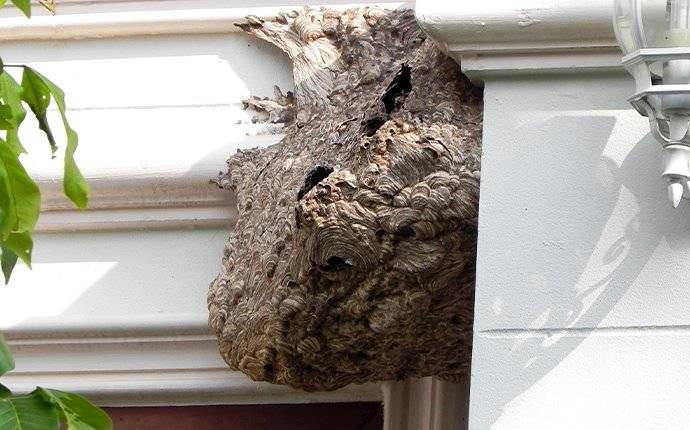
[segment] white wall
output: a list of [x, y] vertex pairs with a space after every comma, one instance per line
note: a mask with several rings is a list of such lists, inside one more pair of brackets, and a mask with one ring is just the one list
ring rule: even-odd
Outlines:
[[636, 113], [626, 101], [634, 91], [632, 80], [622, 69], [611, 25], [612, 0], [523, 0], [484, 3], [466, 0], [451, 3], [417, 0], [417, 14], [427, 29], [461, 62], [465, 71], [486, 86], [474, 337], [469, 428], [473, 430], [535, 429], [641, 430], [690, 428], [690, 288], [690, 202], [684, 201], [679, 209], [672, 210], [661, 175], [661, 147], [650, 135], [648, 121]]
[[688, 408], [690, 377], [689, 294], [690, 274], [684, 267], [690, 260], [690, 205], [686, 202], [677, 210], [671, 209], [660, 173], [660, 147], [648, 133], [648, 123], [624, 102], [634, 89], [627, 74], [593, 74], [492, 79], [486, 81], [485, 130], [476, 306], [471, 429], [646, 429], [650, 428], [681, 429], [690, 427]]

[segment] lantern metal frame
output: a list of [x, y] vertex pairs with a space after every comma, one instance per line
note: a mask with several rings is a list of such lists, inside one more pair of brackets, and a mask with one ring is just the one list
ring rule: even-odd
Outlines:
[[[618, 42], [622, 50], [627, 53], [622, 60], [623, 67], [634, 77], [637, 92], [628, 100], [640, 114], [648, 118], [652, 135], [661, 144], [663, 151], [663, 169], [662, 176], [667, 181], [669, 198], [674, 207], [678, 206], [682, 198], [690, 195], [690, 113], [690, 46], [676, 47], [650, 47], [650, 40], [654, 46], [659, 44], [658, 34], [663, 30], [667, 31], [669, 6], [674, 7], [669, 1], [655, 0], [621, 0], [614, 3], [613, 22]], [[665, 23], [657, 18], [666, 15]], [[688, 0], [669, 0], [684, 2]]]
[[664, 147], [670, 145], [683, 145], [690, 146], [690, 126], [681, 139], [673, 139], [670, 135], [670, 119], [663, 114], [661, 105], [663, 97], [669, 95], [690, 95], [690, 84], [668, 84], [654, 83], [651, 70], [651, 66], [655, 63], [677, 60], [690, 60], [690, 47], [688, 48], [644, 48], [623, 57], [622, 63], [635, 80], [636, 86], [636, 93], [628, 100], [639, 113], [649, 119], [652, 134]]

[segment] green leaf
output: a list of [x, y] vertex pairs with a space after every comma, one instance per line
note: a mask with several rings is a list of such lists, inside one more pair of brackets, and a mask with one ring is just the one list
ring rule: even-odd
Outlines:
[[113, 426], [111, 419], [103, 410], [93, 404], [83, 397], [76, 394], [38, 387], [36, 391], [47, 401], [53, 404], [60, 416], [66, 423], [69, 430], [111, 430]]
[[40, 192], [38, 187], [29, 176], [19, 160], [18, 155], [0, 138], [0, 208], [4, 216], [0, 225], [0, 230], [6, 246], [13, 250], [19, 257], [26, 261], [25, 256], [17, 247], [22, 248], [27, 244], [26, 233], [32, 232], [38, 219], [40, 208]]
[[16, 254], [10, 249], [4, 245], [1, 245], [2, 253], [0, 259], [0, 263], [6, 284], [8, 284], [10, 279], [11, 274], [16, 264], [18, 258]]
[[4, 102], [3, 111], [7, 110], [7, 115], [3, 116], [8, 125], [7, 130], [7, 141], [16, 153], [22, 153], [26, 152], [20, 142], [18, 135], [19, 126], [26, 117], [26, 111], [22, 104], [22, 95], [23, 89], [13, 78], [9, 73], [0, 73], [0, 94]]
[[33, 112], [41, 114], [45, 113], [50, 103], [50, 90], [40, 75], [34, 70], [29, 67], [24, 67], [23, 72], [21, 85], [23, 90], [22, 98], [30, 107]]
[[29, 18], [31, 17], [31, 7], [30, 0], [12, 0], [12, 2], [17, 8], [21, 10], [26, 17]]
[[0, 384], [0, 398], [3, 398], [10, 397], [12, 394], [11, 390], [2, 384]]
[[6, 3], [6, 0], [0, 0], [0, 8], [4, 7]]
[[[31, 268], [31, 261], [33, 246], [33, 241], [29, 232], [12, 232], [1, 246], [8, 249], [17, 257], [21, 258], [24, 263]], [[6, 279], [9, 280], [9, 276], [5, 274]], [[15, 262], [16, 264], [16, 257]]]
[[63, 188], [64, 192], [67, 196], [78, 208], [83, 209], [87, 206], [90, 193], [90, 188], [79, 168], [76, 163], [74, 155], [78, 145], [78, 136], [76, 132], [69, 127], [66, 119], [63, 113], [63, 119], [68, 140], [65, 154], [64, 167]]
[[[12, 113], [11, 114], [11, 109], [8, 105], [0, 104], [0, 130], [7, 130], [13, 127], [10, 122]], [[1, 92], [0, 95], [1, 97]]]
[[57, 152], [57, 146], [47, 118], [47, 109], [50, 103], [50, 99], [51, 91], [44, 78], [34, 70], [28, 67], [24, 67], [21, 86], [23, 90], [22, 93], [22, 98], [29, 106], [32, 112], [38, 121], [39, 127], [46, 135], [50, 144], [52, 153]]
[[43, 81], [56, 103], [61, 116], [67, 139], [67, 144], [65, 152], [64, 169], [63, 188], [66, 195], [77, 207], [82, 209], [87, 206], [90, 190], [89, 186], [77, 165], [75, 160], [74, 155], [78, 146], [78, 135], [70, 126], [66, 116], [66, 106], [64, 98], [64, 93], [57, 85], [34, 70], [29, 68], [25, 68], [25, 75], [27, 70], [30, 70], [33, 75]]
[[13, 358], [9, 349], [2, 335], [0, 335], [0, 376], [14, 369], [15, 366]]
[[4, 398], [0, 399], [0, 430], [58, 430], [60, 425], [57, 413], [53, 406], [36, 393], [25, 396], [20, 396]]

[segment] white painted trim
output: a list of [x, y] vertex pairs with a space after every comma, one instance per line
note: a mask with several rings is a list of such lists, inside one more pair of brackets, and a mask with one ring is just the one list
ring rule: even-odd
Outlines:
[[205, 315], [168, 315], [159, 318], [149, 315], [145, 317], [113, 318], [106, 320], [89, 317], [68, 319], [64, 317], [36, 320], [3, 330], [14, 353], [18, 366], [15, 371], [3, 377], [3, 382], [16, 392], [29, 392], [37, 385], [82, 393], [103, 406], [141, 406], [211, 404], [241, 404], [380, 401], [382, 396], [378, 384], [355, 385], [331, 393], [308, 393], [292, 390], [283, 386], [253, 382], [241, 373], [230, 371], [215, 351], [218, 347], [215, 338], [210, 334]]
[[[89, 168], [86, 162], [83, 172], [92, 189], [89, 208], [93, 210], [107, 210], [131, 208], [169, 208], [174, 207], [227, 206], [230, 193], [224, 192], [213, 186], [210, 181], [224, 168], [226, 161], [238, 148], [263, 147], [276, 143], [281, 139], [283, 135], [261, 135], [247, 138], [240, 142], [232, 142], [227, 145], [227, 152], [217, 151], [201, 163], [193, 162], [170, 165], [158, 165], [150, 163], [144, 167], [133, 165], [114, 168]], [[30, 175], [38, 182], [42, 193], [42, 211], [72, 210], [73, 206], [64, 195], [62, 187], [62, 166], [60, 162], [51, 162], [29, 170]]]
[[447, 50], [449, 54], [461, 63], [465, 72], [471, 76], [481, 78], [486, 75], [506, 73], [528, 73], [559, 70], [620, 69], [620, 51], [617, 46], [612, 25], [613, 0], [514, 0], [479, 2], [472, 0], [457, 0], [449, 3], [433, 0], [416, 0], [415, 14], [423, 28]]
[[[36, 232], [40, 233], [125, 231], [176, 229], [223, 228], [229, 231], [236, 220], [236, 214], [234, 200], [229, 198], [226, 206], [211, 207], [149, 208], [104, 210], [68, 211], [47, 212], [43, 213], [36, 228]], [[232, 197], [232, 193], [226, 192], [228, 196]]]
[[201, 164], [194, 163], [163, 166], [155, 165], [148, 167], [99, 168], [83, 169], [92, 191], [88, 209], [83, 211], [76, 210], [63, 194], [61, 163], [55, 162], [48, 171], [43, 164], [39, 169], [30, 170], [30, 174], [37, 180], [42, 192], [42, 215], [36, 230], [41, 233], [52, 233], [86, 231], [108, 231], [189, 228], [231, 228], [236, 216], [236, 204], [234, 194], [213, 185], [211, 181], [225, 165], [226, 160], [237, 147], [263, 147], [280, 141], [281, 135], [264, 135], [249, 138], [244, 142], [229, 144], [227, 152], [219, 151]]
[[183, 335], [210, 336], [210, 329], [208, 325], [206, 314], [165, 314], [159, 315], [149, 314], [142, 316], [110, 316], [106, 318], [91, 315], [80, 317], [71, 317], [61, 316], [57, 317], [35, 318], [7, 327], [0, 325], [0, 329], [5, 335], [8, 340], [18, 343], [46, 340], [77, 338], [85, 342], [89, 339], [95, 339], [101, 342], [104, 338], [117, 337], [129, 338], [154, 337], [162, 335]]
[[77, 392], [102, 406], [124, 407], [205, 405], [222, 404], [273, 404], [320, 403], [381, 401], [380, 390], [376, 384], [349, 386], [336, 392], [322, 393], [309, 393], [293, 390], [283, 386], [253, 382], [244, 375], [232, 372], [225, 368], [214, 369], [196, 371], [183, 369], [177, 370], [162, 370], [102, 372], [98, 374], [86, 372], [66, 375], [25, 373], [6, 376], [7, 385], [17, 392], [27, 392], [35, 388], [37, 382], [45, 386], [66, 391]]
[[[88, 13], [70, 14], [61, 12], [54, 16], [35, 16], [30, 21], [19, 15], [0, 19], [0, 41], [21, 40], [44, 40], [98, 38], [148, 35], [225, 33], [237, 31], [236, 23], [243, 22], [246, 16], [253, 15], [268, 19], [275, 17], [279, 13], [299, 9], [300, 6], [242, 7], [197, 8], [193, 9], [186, 7], [190, 2], [179, 2], [179, 9], [142, 10], [140, 2], [131, 1], [133, 6], [129, 12], [105, 12], [99, 9], [107, 7], [106, 2], [96, 2]], [[365, 4], [382, 6], [387, 8], [412, 7], [412, 2], [396, 1], [381, 1], [373, 3], [364, 1], [355, 1], [345, 4], [323, 0], [314, 4], [315, 8], [324, 4], [333, 9], [345, 9]], [[167, 1], [148, 2], [148, 3], [166, 5]]]

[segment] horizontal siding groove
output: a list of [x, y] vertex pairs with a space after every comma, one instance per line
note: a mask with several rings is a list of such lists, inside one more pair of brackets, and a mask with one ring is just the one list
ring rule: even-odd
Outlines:
[[153, 314], [145, 315], [129, 315], [109, 316], [105, 318], [92, 315], [33, 318], [18, 324], [10, 326], [0, 326], [0, 330], [4, 333], [9, 341], [18, 341], [24, 339], [67, 339], [76, 337], [83, 339], [120, 336], [129, 337], [144, 337], [182, 335], [190, 336], [206, 335], [210, 333], [207, 314], [168, 314], [158, 315]]
[[229, 200], [226, 207], [174, 208], [140, 208], [132, 210], [105, 210], [47, 212], [42, 215], [36, 228], [37, 233], [51, 234], [65, 232], [116, 231], [186, 229], [196, 229], [203, 228], [212, 229], [231, 228], [236, 220], [236, 211]]
[[226, 149], [220, 148], [199, 162], [179, 163], [172, 165], [135, 165], [116, 167], [88, 167], [82, 170], [93, 191], [86, 211], [78, 210], [63, 196], [61, 163], [43, 164], [29, 169], [42, 191], [42, 214], [37, 227], [38, 233], [180, 229], [215, 228], [230, 229], [236, 220], [236, 199], [234, 193], [220, 189], [211, 182], [225, 166], [226, 159], [240, 148], [263, 147], [277, 142], [282, 135], [260, 135], [247, 137], [239, 142], [229, 143]]
[[642, 336], [690, 336], [690, 325], [651, 325], [649, 326], [593, 327], [571, 328], [550, 328], [528, 329], [501, 329], [483, 330], [478, 332], [479, 336], [485, 338], [507, 339], [516, 338], [533, 338], [570, 337], [588, 337], [592, 336], [607, 337], [612, 337], [629, 336], [633, 337]]
[[[88, 159], [84, 166], [83, 172], [92, 189], [92, 194], [89, 209], [157, 208], [164, 207], [224, 206], [231, 201], [230, 193], [218, 189], [211, 182], [225, 166], [226, 159], [240, 148], [264, 147], [278, 142], [282, 135], [260, 135], [248, 136], [240, 141], [228, 143], [225, 151], [221, 147], [202, 161], [191, 160], [187, 163], [179, 163], [171, 165], [138, 165], [134, 159], [131, 166], [111, 167], [89, 167]], [[42, 211], [70, 210], [74, 208], [63, 195], [61, 163], [51, 163], [49, 159], [47, 164], [28, 169], [30, 173], [38, 182], [43, 194]]]
[[208, 369], [206, 370], [158, 370], [119, 372], [84, 373], [69, 374], [69, 381], [59, 375], [46, 375], [27, 373], [20, 375], [11, 374], [5, 377], [7, 385], [17, 392], [28, 392], [34, 389], [38, 380], [43, 385], [56, 389], [75, 391], [104, 406], [165, 406], [207, 404], [282, 404], [381, 401], [382, 396], [378, 384], [353, 385], [334, 392], [320, 393], [308, 393], [273, 384], [253, 382], [241, 374], [224, 369]]
[[[132, 11], [122, 12], [107, 12], [106, 5], [99, 2], [86, 9], [90, 13], [70, 14], [58, 14], [54, 16], [35, 16], [29, 21], [20, 16], [0, 18], [0, 41], [29, 40], [102, 38], [130, 36], [176, 34], [202, 34], [234, 32], [240, 30], [234, 25], [244, 20], [246, 16], [251, 15], [269, 19], [282, 12], [298, 9], [300, 6], [230, 7], [199, 9], [182, 8], [171, 10], [142, 10], [133, 6]], [[372, 3], [386, 8], [412, 7], [412, 2], [391, 1]], [[320, 3], [335, 9], [344, 9], [370, 2], [354, 2], [346, 4], [333, 4], [324, 1]], [[143, 2], [131, 2], [140, 6]], [[182, 7], [186, 2], [181, 2]]]
[[331, 393], [307, 393], [293, 390], [288, 387], [251, 381], [245, 375], [229, 370], [217, 352], [217, 341], [209, 332], [206, 314], [180, 314], [97, 317], [92, 315], [34, 318], [8, 328], [2, 328], [14, 353], [18, 366], [15, 371], [4, 377], [3, 383], [19, 393], [32, 391], [37, 384], [77, 392], [100, 404], [113, 406], [146, 405], [298, 403], [323, 402], [380, 401], [382, 395], [378, 384], [353, 385]]
[[[134, 110], [147, 110], [170, 109], [230, 109], [228, 108], [244, 109], [243, 103], [189, 103], [185, 104], [162, 104], [140, 105], [112, 106], [70, 107], [69, 111], [72, 112], [108, 111], [118, 111], [123, 110], [127, 111]], [[46, 111], [51, 112], [57, 112], [57, 108], [51, 107]]]

